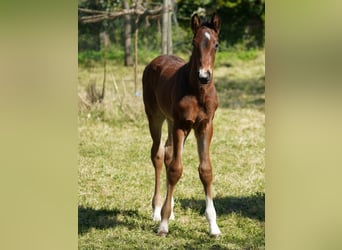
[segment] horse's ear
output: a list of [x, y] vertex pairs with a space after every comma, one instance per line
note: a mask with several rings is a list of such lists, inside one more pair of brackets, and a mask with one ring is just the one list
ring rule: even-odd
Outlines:
[[212, 17], [211, 22], [214, 27], [215, 30], [218, 34], [220, 31], [220, 19], [218, 15], [218, 14], [215, 13]]
[[197, 14], [197, 13], [193, 15], [191, 21], [191, 27], [194, 34], [196, 34], [197, 31], [201, 24], [201, 21]]

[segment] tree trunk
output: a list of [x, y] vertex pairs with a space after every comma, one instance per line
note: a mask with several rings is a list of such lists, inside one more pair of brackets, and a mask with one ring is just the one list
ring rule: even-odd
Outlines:
[[167, 32], [168, 30], [167, 48], [168, 54], [172, 54], [173, 52], [172, 47], [173, 49], [172, 38], [172, 21], [171, 17], [172, 13], [172, 5], [171, 0], [167, 0], [168, 2], [168, 9], [169, 7], [168, 14], [168, 23]]
[[168, 10], [172, 7], [171, 2], [171, 0], [164, 0], [163, 2], [163, 6], [162, 25], [162, 54], [172, 54], [172, 38], [171, 19], [171, 11]]
[[[134, 37], [135, 35], [134, 47], [135, 55], [134, 72], [134, 90], [136, 97], [138, 94], [137, 90], [138, 80], [138, 40], [139, 22], [139, 15], [137, 15], [135, 21], [135, 30]], [[138, 8], [138, 0], [136, 3], [136, 8]]]
[[[124, 18], [124, 41], [125, 45], [124, 56], [124, 65], [127, 66], [132, 66], [133, 64], [131, 46], [131, 16], [129, 15], [125, 15]], [[123, 3], [123, 9], [129, 9], [129, 5], [127, 0], [124, 0]]]
[[104, 31], [101, 31], [99, 35], [100, 39], [100, 43], [103, 48], [107, 48], [111, 46], [111, 41], [108, 33], [105, 29]]
[[102, 90], [100, 97], [99, 95], [99, 102], [102, 102], [105, 96], [106, 80], [106, 72], [107, 74], [106, 66], [107, 68], [106, 59], [107, 49], [110, 47], [111, 43], [108, 32], [107, 31], [103, 31], [101, 32], [100, 33], [100, 39], [103, 55], [104, 77], [103, 75], [103, 79]]

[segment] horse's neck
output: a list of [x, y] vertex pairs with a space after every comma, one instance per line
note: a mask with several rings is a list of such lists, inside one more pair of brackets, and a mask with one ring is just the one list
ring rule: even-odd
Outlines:
[[188, 63], [187, 62], [187, 67], [185, 67], [187, 78], [188, 76], [188, 82], [189, 86], [193, 89], [193, 91], [197, 92], [198, 90], [198, 75], [196, 63], [193, 57], [193, 55], [192, 54]]
[[[188, 70], [189, 79], [191, 79], [195, 80], [197, 77], [196, 78], [197, 72], [196, 72], [197, 70], [196, 63], [192, 52], [192, 56], [191, 54], [188, 64], [187, 62], [188, 66], [187, 68]], [[195, 83], [196, 82], [192, 83], [195, 84]]]

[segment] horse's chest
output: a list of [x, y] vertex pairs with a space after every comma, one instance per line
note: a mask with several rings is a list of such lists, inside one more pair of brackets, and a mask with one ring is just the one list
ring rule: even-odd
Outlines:
[[205, 123], [209, 122], [213, 117], [215, 110], [215, 108], [210, 102], [202, 104], [199, 104], [197, 100], [194, 96], [187, 96], [182, 98], [177, 106], [177, 108], [175, 112], [176, 117], [177, 115], [177, 120], [179, 120], [181, 124], [185, 124], [192, 127], [199, 125], [197, 124]]

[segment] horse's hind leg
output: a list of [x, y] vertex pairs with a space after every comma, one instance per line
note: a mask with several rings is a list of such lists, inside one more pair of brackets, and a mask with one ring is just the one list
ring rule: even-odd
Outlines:
[[[165, 148], [164, 161], [166, 168], [166, 172], [171, 163], [173, 158], [173, 135], [172, 137], [173, 131], [173, 122], [169, 120], [167, 120], [168, 130], [168, 136], [165, 144]], [[173, 210], [174, 204], [174, 200], [172, 196], [171, 209], [171, 214], [169, 219], [172, 220], [174, 220], [174, 214]], [[168, 181], [166, 177], [166, 189], [168, 186]]]
[[150, 132], [153, 142], [151, 150], [151, 158], [155, 171], [155, 184], [154, 193], [152, 201], [153, 214], [152, 217], [154, 221], [161, 221], [161, 210], [163, 202], [160, 191], [160, 177], [164, 160], [164, 148], [161, 143], [161, 138], [162, 126], [165, 118], [160, 114], [156, 115], [148, 115], [149, 124]]

